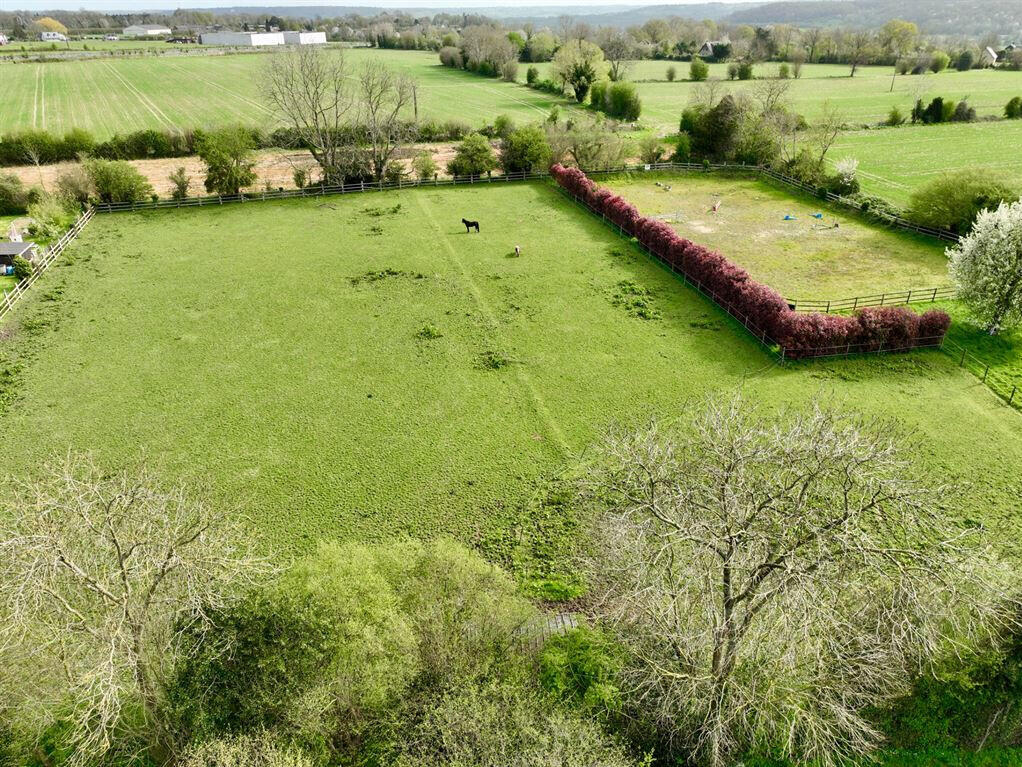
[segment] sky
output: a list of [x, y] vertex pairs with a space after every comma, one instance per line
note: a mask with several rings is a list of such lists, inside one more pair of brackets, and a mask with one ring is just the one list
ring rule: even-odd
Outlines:
[[[157, 9], [163, 10], [177, 7], [202, 8], [237, 6], [291, 6], [332, 5], [398, 8], [414, 8], [418, 7], [443, 8], [522, 7], [562, 6], [633, 5], [639, 6], [668, 4], [668, 0], [469, 0], [463, 3], [452, 0], [384, 0], [377, 2], [373, 0], [357, 0], [346, 2], [318, 2], [314, 0], [195, 0], [191, 2], [174, 2], [166, 0], [0, 0], [0, 11], [27, 10], [31, 11], [50, 10], [57, 8], [99, 11], [137, 11]], [[674, 0], [670, 5], [684, 5], [701, 3], [707, 0]], [[714, 0], [725, 3], [741, 2], [743, 0]]]

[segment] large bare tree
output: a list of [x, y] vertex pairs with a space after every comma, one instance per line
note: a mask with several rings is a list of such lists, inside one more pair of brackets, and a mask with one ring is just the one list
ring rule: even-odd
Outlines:
[[72, 455], [47, 467], [41, 479], [18, 483], [0, 507], [0, 609], [6, 641], [0, 645], [0, 661], [25, 670], [3, 693], [8, 703], [18, 703], [27, 721], [44, 721], [55, 710], [64, 710], [75, 750], [71, 764], [86, 764], [109, 749], [114, 729], [147, 743], [153, 754], [169, 755], [173, 741], [162, 720], [162, 687], [177, 632], [202, 619], [204, 609], [221, 605], [231, 598], [235, 588], [264, 575], [269, 565], [250, 551], [250, 537], [237, 520], [194, 501], [180, 488], [164, 489], [147, 467], [107, 476], [86, 456]]
[[322, 50], [314, 46], [289, 46], [287, 50], [269, 56], [263, 74], [262, 92], [278, 119], [292, 131], [295, 143], [308, 148], [321, 169], [324, 182], [328, 184], [342, 184], [351, 162], [351, 135], [344, 130], [351, 117], [353, 98], [343, 57], [340, 52]]
[[913, 676], [935, 659], [985, 639], [1008, 620], [1007, 579], [979, 531], [955, 518], [945, 493], [916, 482], [896, 427], [840, 417], [818, 408], [773, 420], [760, 419], [742, 399], [712, 402], [693, 422], [673, 427], [658, 424], [609, 436], [581, 489], [591, 511], [591, 545], [585, 557], [597, 617], [617, 633], [632, 659], [621, 676], [626, 693], [667, 739], [718, 767], [759, 745], [780, 749], [790, 758], [824, 764], [869, 751], [880, 737], [863, 712], [909, 691]]
[[388, 165], [400, 148], [413, 141], [416, 134], [416, 126], [407, 113], [414, 97], [414, 82], [406, 76], [392, 71], [380, 61], [372, 60], [365, 63], [358, 72], [356, 90], [357, 112], [357, 122], [361, 139], [365, 142], [374, 178], [382, 180]]

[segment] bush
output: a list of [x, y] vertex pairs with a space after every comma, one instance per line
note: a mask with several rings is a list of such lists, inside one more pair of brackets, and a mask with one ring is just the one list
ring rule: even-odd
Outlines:
[[744, 61], [738, 65], [737, 76], [739, 80], [750, 80], [754, 78], [753, 66], [752, 62]]
[[613, 678], [623, 665], [623, 658], [619, 649], [600, 631], [582, 627], [573, 629], [562, 635], [553, 637], [545, 644], [539, 659], [539, 676], [542, 686], [557, 699], [575, 709], [595, 714], [602, 714], [619, 711], [621, 704], [620, 691]]
[[969, 105], [964, 99], [956, 105], [953, 113], [949, 120], [953, 122], [971, 122], [976, 120], [976, 110]]
[[958, 71], [968, 71], [972, 69], [975, 63], [975, 56], [971, 50], [966, 49], [956, 58], [955, 66]]
[[677, 71], [675, 66], [672, 65], [667, 67], [666, 74], [666, 78], [668, 82], [674, 82], [677, 76]]
[[537, 170], [544, 170], [548, 166], [551, 154], [551, 150], [544, 132], [539, 126], [531, 125], [514, 131], [507, 135], [502, 144], [500, 162], [505, 173], [529, 172]]
[[965, 170], [946, 174], [921, 187], [912, 194], [906, 213], [907, 218], [918, 225], [938, 229], [948, 229], [959, 234], [964, 234], [969, 231], [980, 210], [995, 208], [1002, 202], [1017, 199], [1017, 193], [1008, 184], [985, 171]]
[[680, 163], [688, 163], [691, 159], [691, 140], [688, 132], [680, 132], [674, 139], [675, 148], [670, 161]]
[[944, 71], [950, 65], [950, 58], [944, 51], [937, 51], [932, 56], [930, 61], [929, 68], [933, 73], [938, 73]]
[[778, 68], [778, 79], [789, 79], [791, 75], [790, 66], [786, 63], [781, 63]]
[[86, 168], [79, 162], [60, 175], [57, 180], [57, 194], [62, 198], [76, 205], [84, 205], [97, 193], [92, 179]]
[[512, 118], [505, 114], [497, 116], [494, 121], [492, 131], [493, 137], [504, 139], [514, 131], [515, 127]]
[[33, 192], [25, 188], [20, 178], [12, 174], [0, 175], [0, 215], [17, 215], [25, 213], [35, 197]]
[[457, 47], [449, 46], [451, 47], [442, 47], [439, 51], [439, 58], [442, 65], [448, 67], [460, 69], [464, 67], [464, 64], [461, 52]]
[[527, 84], [531, 86], [538, 80], [539, 76], [539, 72], [538, 68], [534, 66], [530, 66], [527, 70], [526, 75], [526, 80]]
[[12, 261], [15, 279], [20, 282], [32, 276], [34, 270], [32, 264], [22, 256], [18, 255]]
[[225, 126], [203, 135], [198, 141], [198, 154], [206, 166], [206, 175], [204, 183], [207, 192], [225, 196], [238, 195], [243, 187], [249, 186], [256, 181], [253, 153], [256, 143], [251, 132], [242, 126]]
[[693, 56], [690, 66], [690, 80], [697, 82], [705, 81], [709, 75], [709, 65], [702, 59], [696, 56]]
[[277, 742], [269, 733], [262, 732], [255, 735], [239, 735], [205, 742], [188, 749], [176, 763], [180, 767], [314, 767], [314, 761], [300, 751]]
[[29, 232], [36, 238], [47, 240], [53, 240], [59, 238], [64, 231], [72, 225], [76, 217], [76, 207], [55, 196], [43, 195], [35, 202], [29, 205], [27, 213], [32, 220]]
[[185, 200], [188, 196], [190, 183], [190, 179], [184, 166], [180, 166], [174, 171], [168, 177], [173, 187], [171, 197], [175, 200]]
[[147, 199], [153, 192], [153, 188], [146, 178], [133, 166], [129, 162], [121, 160], [107, 160], [92, 158], [83, 163], [90, 178], [97, 197], [101, 202], [110, 203], [135, 202]]
[[648, 135], [641, 140], [639, 145], [640, 159], [642, 163], [651, 164], [655, 164], [662, 161], [665, 153], [665, 150], [659, 138], [654, 135]]
[[1005, 117], [1008, 119], [1018, 119], [1022, 118], [1022, 96], [1015, 96], [1006, 105], [1004, 111]]
[[412, 166], [417, 178], [422, 181], [434, 179], [438, 172], [437, 166], [431, 152], [427, 150], [423, 150], [417, 154], [413, 161]]
[[606, 111], [609, 116], [628, 122], [633, 122], [639, 119], [641, 112], [641, 103], [636, 86], [632, 82], [620, 81], [610, 85], [607, 95], [607, 106]]
[[734, 80], [738, 78], [739, 70], [739, 65], [734, 62], [728, 64], [727, 71], [727, 76], [729, 80]]
[[479, 133], [474, 133], [465, 137], [459, 145], [454, 158], [448, 163], [447, 170], [453, 176], [466, 176], [477, 177], [492, 170], [497, 167], [497, 160], [487, 139]]
[[890, 111], [885, 121], [886, 126], [895, 127], [902, 125], [906, 122], [906, 118], [897, 106], [892, 106]]

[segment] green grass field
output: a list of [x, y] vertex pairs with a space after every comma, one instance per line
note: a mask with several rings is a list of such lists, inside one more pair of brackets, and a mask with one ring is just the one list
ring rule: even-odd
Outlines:
[[[739, 390], [769, 408], [803, 404], [813, 398], [901, 422], [918, 433], [917, 456], [936, 480], [982, 484], [953, 496], [961, 515], [1017, 535], [1017, 476], [1022, 466], [1022, 420], [940, 351], [780, 367], [712, 305], [547, 184], [417, 190], [362, 196], [99, 216], [8, 322], [0, 400], [11, 402], [0, 418], [5, 447], [4, 473], [19, 474], [69, 447], [91, 450], [111, 468], [146, 453], [169, 478], [183, 479], [251, 515], [261, 534], [287, 550], [306, 549], [317, 537], [378, 540], [391, 535], [451, 533], [466, 541], [507, 540], [537, 482], [565, 467], [612, 422], [675, 415], [702, 396]], [[658, 319], [640, 319], [627, 302], [637, 289], [646, 293]], [[479, 219], [482, 233], [466, 236], [460, 218]]]
[[[88, 129], [100, 138], [141, 128], [179, 129], [235, 122], [270, 127], [273, 120], [260, 96], [259, 76], [268, 59], [265, 54], [222, 56], [147, 57], [22, 64], [0, 63], [0, 132], [37, 127], [60, 133], [75, 127]], [[351, 49], [343, 53], [353, 68], [370, 57], [380, 57], [392, 68], [415, 77], [419, 84], [418, 101], [420, 118], [458, 119], [476, 128], [504, 113], [521, 122], [544, 120], [554, 103], [566, 103], [555, 97], [498, 80], [442, 67], [434, 53]]]
[[[771, 286], [790, 299], [832, 300], [914, 288], [938, 287], [949, 283], [943, 245], [932, 239], [874, 227], [855, 216], [807, 196], [792, 196], [791, 191], [760, 180], [694, 173], [690, 174], [639, 174], [611, 179], [603, 183], [637, 206], [643, 214], [663, 218], [685, 237], [717, 250], [747, 269], [754, 278]], [[710, 211], [716, 199], [723, 200], [718, 213]], [[655, 180], [671, 186], [671, 191], [655, 185]], [[813, 213], [823, 213], [823, 220], [814, 218]], [[794, 221], [784, 221], [786, 214], [794, 217]]]
[[894, 129], [847, 132], [841, 135], [829, 154], [832, 162], [844, 157], [854, 157], [860, 161], [859, 178], [864, 190], [884, 197], [899, 205], [906, 205], [914, 189], [947, 171], [966, 169], [979, 169], [1004, 178], [1015, 185], [1022, 193], [1022, 120], [926, 126], [906, 126]]

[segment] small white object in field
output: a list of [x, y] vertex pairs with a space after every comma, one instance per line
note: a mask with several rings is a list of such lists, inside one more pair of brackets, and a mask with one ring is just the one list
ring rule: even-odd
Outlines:
[[520, 248], [520, 246], [516, 245], [515, 248], [515, 253], [516, 257], [521, 255]]

